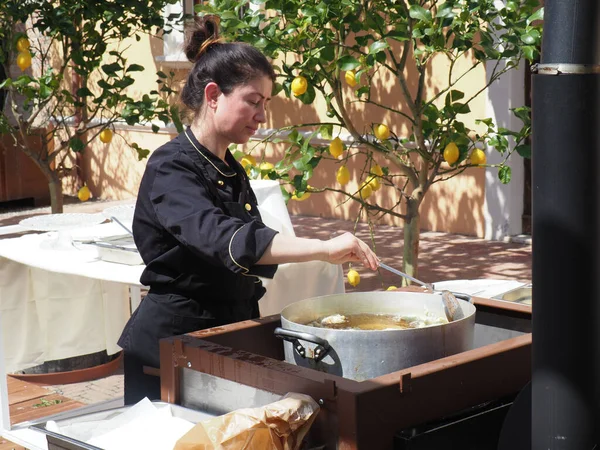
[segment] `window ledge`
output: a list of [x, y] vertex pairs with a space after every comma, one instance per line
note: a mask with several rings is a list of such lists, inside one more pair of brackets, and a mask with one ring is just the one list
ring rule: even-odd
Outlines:
[[187, 59], [183, 53], [179, 53], [181, 54], [162, 56], [156, 56], [155, 61], [164, 66], [175, 69], [189, 69], [192, 67], [192, 63]]

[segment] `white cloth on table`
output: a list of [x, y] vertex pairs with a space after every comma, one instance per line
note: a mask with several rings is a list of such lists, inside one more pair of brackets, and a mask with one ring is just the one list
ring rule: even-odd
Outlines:
[[263, 222], [269, 227], [285, 235], [295, 236], [292, 223], [286, 207], [279, 183], [274, 180], [251, 180], [250, 184], [257, 198], [259, 209]]
[[[141, 286], [139, 281], [144, 265], [131, 266], [99, 260], [95, 247], [78, 244], [68, 250], [52, 250], [43, 245], [53, 233], [45, 233], [0, 240], [0, 312], [6, 359], [6, 371], [11, 373], [52, 360], [78, 356], [104, 350], [113, 355], [120, 350], [116, 343], [130, 314], [129, 286]], [[262, 315], [277, 314], [290, 303], [311, 297], [344, 292], [344, 280], [341, 266], [315, 261], [303, 263], [280, 265], [273, 280], [263, 280], [268, 290], [259, 303]], [[294, 235], [293, 227], [277, 182], [269, 180], [251, 181], [259, 202], [259, 209], [266, 224], [284, 234]], [[67, 231], [74, 240], [82, 240], [123, 234], [124, 230], [114, 222]]]
[[311, 261], [302, 263], [280, 265], [277, 272], [272, 280], [263, 279], [263, 283], [267, 290], [266, 294], [259, 302], [261, 316], [279, 314], [283, 308], [292, 303], [305, 299], [324, 295], [344, 293], [345, 291], [343, 270], [341, 265], [335, 265], [318, 261]]
[[476, 279], [474, 280], [458, 280], [440, 281], [433, 283], [434, 288], [442, 290], [444, 289], [467, 294], [484, 298], [491, 298], [529, 284], [514, 280], [484, 279]]
[[19, 263], [0, 257], [0, 304], [6, 371], [12, 373], [50, 361], [78, 356], [106, 350], [109, 355], [121, 351], [116, 342], [129, 316], [128, 287], [124, 284], [109, 282], [81, 276], [57, 273]]

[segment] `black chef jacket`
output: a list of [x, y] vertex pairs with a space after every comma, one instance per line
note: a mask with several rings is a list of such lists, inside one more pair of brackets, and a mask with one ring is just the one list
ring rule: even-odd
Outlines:
[[256, 200], [245, 171], [227, 150], [225, 159], [227, 164], [203, 147], [188, 128], [176, 138], [154, 151], [148, 161], [138, 194], [133, 223], [134, 240], [146, 267], [141, 276], [141, 283], [150, 287], [150, 293], [163, 293], [176, 294], [199, 301], [203, 308], [224, 324], [249, 318], [246, 312], [248, 304], [256, 303], [265, 291], [257, 276], [273, 278], [277, 265], [256, 265], [277, 232], [262, 223]]
[[135, 243], [146, 265], [140, 281], [150, 288], [148, 294], [130, 318], [118, 342], [125, 351], [124, 367], [125, 377], [124, 403], [133, 404], [145, 398], [160, 399], [160, 378], [144, 374], [144, 366], [159, 368], [159, 339], [215, 326], [259, 317], [258, 301], [264, 294], [265, 290], [258, 276], [273, 278], [277, 265], [256, 265], [277, 232], [262, 224], [255, 197], [244, 171], [228, 150], [225, 157], [227, 164], [211, 153], [199, 143], [189, 129], [156, 150], [150, 157], [140, 186], [134, 215], [133, 230]]

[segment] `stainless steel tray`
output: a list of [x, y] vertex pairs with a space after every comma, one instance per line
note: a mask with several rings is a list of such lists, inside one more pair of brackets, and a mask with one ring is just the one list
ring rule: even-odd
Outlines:
[[99, 239], [85, 242], [85, 244], [95, 246], [98, 251], [99, 259], [106, 261], [129, 265], [138, 265], [144, 263], [139, 253], [131, 235], [124, 235], [122, 236], [116, 236]]
[[[79, 440], [51, 431], [46, 428], [48, 422], [52, 420], [60, 427], [86, 422], [99, 422], [111, 419], [127, 411], [132, 406], [125, 406], [76, 415], [78, 410], [70, 411], [46, 418], [44, 422], [34, 423], [28, 427], [46, 434], [49, 450], [104, 450], [100, 448]], [[158, 407], [169, 406], [173, 416], [195, 423], [212, 418], [214, 415], [200, 411], [160, 401], [153, 401], [152, 404]]]
[[516, 303], [530, 305], [532, 304], [532, 285], [526, 285], [508, 291], [491, 298], [498, 300], [506, 301]]

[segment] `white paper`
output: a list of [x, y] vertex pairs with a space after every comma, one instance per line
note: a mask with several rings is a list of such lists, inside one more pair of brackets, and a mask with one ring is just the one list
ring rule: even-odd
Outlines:
[[111, 418], [93, 421], [67, 423], [60, 426], [54, 421], [50, 421], [45, 425], [48, 430], [106, 450], [144, 449], [153, 450], [171, 450], [178, 439], [186, 433], [194, 426], [192, 422], [173, 416], [170, 405], [158, 407], [146, 398], [124, 411]]

